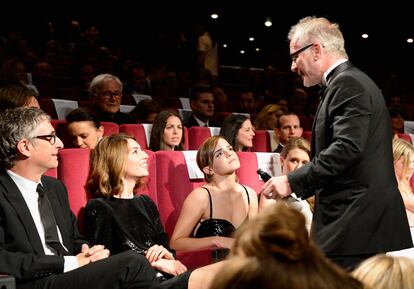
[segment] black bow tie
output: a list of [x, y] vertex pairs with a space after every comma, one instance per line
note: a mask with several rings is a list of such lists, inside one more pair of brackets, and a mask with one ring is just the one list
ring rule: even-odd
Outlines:
[[321, 83], [320, 88], [318, 93], [321, 99], [323, 99], [325, 95], [326, 85], [322, 85]]

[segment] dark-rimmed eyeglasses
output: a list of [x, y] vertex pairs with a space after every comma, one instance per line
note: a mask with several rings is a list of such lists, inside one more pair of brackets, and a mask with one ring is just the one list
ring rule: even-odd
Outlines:
[[35, 136], [32, 138], [36, 138], [48, 141], [50, 144], [54, 145], [56, 143], [57, 135], [55, 134], [50, 134], [48, 135], [41, 135]]
[[112, 97], [117, 98], [121, 98], [123, 94], [121, 93], [123, 92], [117, 91], [113, 92], [109, 91], [105, 91], [100, 94], [100, 96], [103, 98], [110, 99]]
[[307, 45], [296, 51], [290, 54], [290, 56], [292, 60], [292, 62], [296, 62], [297, 58], [299, 57], [300, 53], [313, 46], [314, 44], [315, 43], [310, 43], [312, 44]]

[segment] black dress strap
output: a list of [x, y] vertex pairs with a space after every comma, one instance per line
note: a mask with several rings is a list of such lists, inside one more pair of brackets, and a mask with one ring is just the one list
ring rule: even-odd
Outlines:
[[208, 192], [210, 207], [210, 219], [212, 219], [213, 212], [212, 205], [212, 200], [211, 195], [209, 191], [206, 187], [201, 187], [203, 188]]
[[242, 186], [245, 190], [248, 202], [249, 207], [250, 205], [250, 199], [249, 194], [247, 189], [243, 184]]

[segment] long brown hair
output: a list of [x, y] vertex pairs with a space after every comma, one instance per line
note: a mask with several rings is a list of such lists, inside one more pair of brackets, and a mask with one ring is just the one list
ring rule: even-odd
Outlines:
[[[116, 195], [122, 192], [124, 188], [122, 178], [125, 174], [126, 170], [126, 165], [128, 157], [128, 139], [136, 139], [132, 137], [124, 134], [116, 134], [105, 137], [102, 139], [91, 153], [90, 166], [90, 170], [87, 182], [85, 186], [86, 191], [92, 196], [96, 197], [101, 196], [107, 196], [107, 197]], [[142, 185], [143, 179], [137, 181], [136, 189]]]
[[169, 111], [161, 111], [157, 116], [154, 121], [153, 126], [151, 131], [150, 142], [150, 149], [155, 152], [161, 150], [165, 150], [165, 144], [163, 139], [165, 127], [166, 127], [168, 119], [172, 116], [177, 117], [180, 121], [182, 125], [182, 138], [179, 145], [174, 149], [180, 151], [184, 150], [185, 136], [183, 123], [181, 117], [176, 113]]

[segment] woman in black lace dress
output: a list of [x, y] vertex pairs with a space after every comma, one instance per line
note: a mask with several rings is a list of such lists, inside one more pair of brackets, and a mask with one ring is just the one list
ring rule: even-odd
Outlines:
[[90, 174], [86, 186], [88, 193], [96, 197], [88, 202], [84, 214], [86, 237], [93, 244], [102, 244], [114, 254], [128, 250], [132, 250], [145, 256], [159, 276], [160, 288], [201, 288], [208, 285], [210, 278], [214, 275], [215, 269], [221, 266], [216, 264], [190, 272], [181, 262], [175, 259], [175, 252], [168, 247], [168, 239], [161, 222], [157, 207], [149, 197], [144, 195], [135, 195], [136, 189], [142, 185], [143, 178], [148, 175], [147, 155], [133, 138], [122, 134], [107, 137], [100, 141], [91, 154], [91, 165]]

